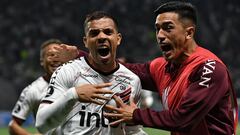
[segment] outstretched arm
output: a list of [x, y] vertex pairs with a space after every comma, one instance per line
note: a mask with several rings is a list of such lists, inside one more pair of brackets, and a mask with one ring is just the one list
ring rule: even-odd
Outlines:
[[[157, 112], [157, 111], [148, 108], [146, 109], [140, 109], [136, 107], [133, 103], [129, 105], [124, 104], [124, 103], [117, 100], [116, 101], [118, 104], [119, 108], [107, 107], [108, 109], [117, 112], [115, 113], [106, 113], [105, 116], [112, 117], [116, 118], [116, 121], [111, 123], [111, 125], [122, 123], [120, 122], [135, 123], [140, 124], [149, 127], [157, 128], [172, 131], [189, 131], [193, 129], [196, 125], [200, 123], [207, 114], [213, 109], [215, 105], [219, 103], [219, 100], [229, 100], [229, 91], [230, 87], [228, 82], [229, 80], [228, 75], [225, 68], [221, 64], [217, 63], [214, 71], [208, 76], [211, 80], [208, 84], [201, 76], [204, 71], [204, 64], [195, 72], [193, 74], [190, 78], [191, 83], [185, 92], [179, 106], [174, 110], [165, 110]], [[212, 116], [217, 121], [219, 121], [218, 125], [224, 124], [228, 125], [229, 131], [233, 128], [231, 123], [225, 123], [221, 121], [218, 117]], [[228, 111], [224, 112], [223, 110], [222, 114], [230, 113]], [[221, 116], [224, 117], [224, 115]]]

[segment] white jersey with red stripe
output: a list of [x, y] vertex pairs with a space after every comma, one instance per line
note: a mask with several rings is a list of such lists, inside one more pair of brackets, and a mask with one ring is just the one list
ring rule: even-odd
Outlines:
[[[110, 82], [113, 83], [111, 87], [105, 89], [110, 89], [119, 95], [125, 103], [128, 103], [130, 97], [139, 103], [140, 99], [140, 92], [141, 88], [140, 79], [132, 72], [122, 65], [120, 63], [118, 68], [111, 73], [105, 74], [92, 68], [84, 57], [81, 57], [65, 64], [56, 70], [51, 79], [47, 95], [42, 101], [53, 102], [71, 88], [74, 87], [85, 84], [98, 84]], [[103, 117], [103, 105], [99, 105], [92, 103], [82, 103], [77, 100], [72, 109], [64, 120], [62, 121], [60, 126], [61, 130], [61, 134], [81, 134], [98, 135], [100, 134], [105, 135], [116, 134], [120, 135], [129, 134], [144, 134], [140, 126], [125, 126], [125, 124], [121, 124], [116, 127], [112, 127], [108, 126], [109, 120]], [[109, 94], [105, 96], [113, 96]]]

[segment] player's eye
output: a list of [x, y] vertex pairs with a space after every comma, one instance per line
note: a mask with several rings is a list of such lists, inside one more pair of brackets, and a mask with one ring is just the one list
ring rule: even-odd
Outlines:
[[98, 30], [90, 30], [89, 32], [89, 36], [92, 37], [94, 37], [98, 35], [100, 31]]
[[162, 25], [162, 28], [164, 31], [171, 32], [171, 30], [175, 27], [169, 23], [166, 23]]
[[114, 33], [113, 29], [107, 28], [109, 29], [104, 29], [103, 33], [104, 31], [104, 34], [109, 35], [113, 34]]

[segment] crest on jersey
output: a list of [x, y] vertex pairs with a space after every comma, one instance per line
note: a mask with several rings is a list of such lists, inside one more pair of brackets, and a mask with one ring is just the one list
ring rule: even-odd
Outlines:
[[132, 91], [130, 86], [129, 88], [116, 94], [116, 95], [120, 97], [124, 103], [129, 103], [130, 96]]

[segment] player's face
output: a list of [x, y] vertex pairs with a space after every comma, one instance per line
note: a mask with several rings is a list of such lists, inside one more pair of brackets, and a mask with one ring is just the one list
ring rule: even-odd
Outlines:
[[116, 27], [112, 19], [108, 18], [100, 18], [102, 19], [94, 20], [88, 23], [87, 28], [86, 35], [83, 39], [86, 48], [88, 48], [89, 52], [89, 60], [90, 64], [96, 68], [102, 70], [111, 70], [115, 68], [116, 64], [115, 60], [116, 56], [116, 50], [121, 41], [121, 35], [116, 29]]
[[156, 26], [156, 34], [157, 40], [163, 55], [166, 60], [170, 61], [174, 61], [176, 62], [182, 59], [184, 59], [180, 57], [184, 57], [184, 51], [187, 50], [186, 39], [187, 32], [181, 21], [179, 21], [178, 16], [178, 14], [171, 12], [168, 12], [160, 14], [156, 17], [155, 28]]
[[53, 47], [56, 47], [60, 45], [56, 44], [51, 44], [49, 45], [46, 47], [45, 47], [43, 51], [44, 51], [43, 54], [44, 54], [42, 59], [41, 64], [43, 67], [45, 71], [45, 73], [46, 71], [48, 75], [52, 75], [52, 74], [57, 68], [58, 67], [63, 63], [52, 59], [55, 54], [54, 52], [58, 51]]

